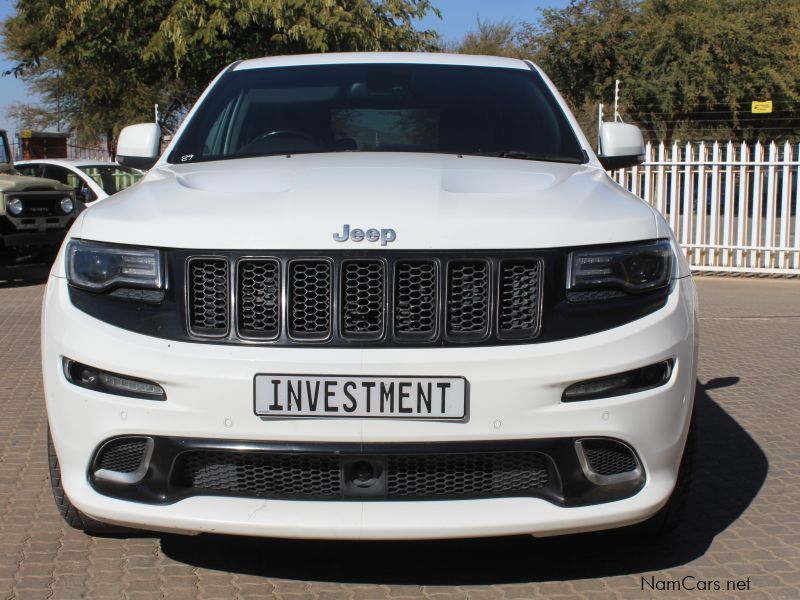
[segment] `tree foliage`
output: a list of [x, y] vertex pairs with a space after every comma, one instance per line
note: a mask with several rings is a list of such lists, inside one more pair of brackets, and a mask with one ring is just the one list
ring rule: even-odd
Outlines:
[[496, 22], [483, 20], [478, 18], [476, 29], [468, 32], [459, 42], [447, 44], [444, 50], [464, 54], [498, 56], [517, 58], [523, 58], [524, 50], [518, 42], [518, 32], [513, 22], [507, 20]]
[[[800, 14], [795, 3], [778, 0], [573, 0], [564, 10], [544, 10], [539, 24], [525, 26], [521, 34], [523, 46], [550, 75], [572, 105], [586, 130], [595, 130], [597, 101], [611, 105], [615, 79], [622, 80], [621, 113], [626, 120], [640, 125], [651, 138], [668, 140], [710, 138], [746, 139], [787, 137], [796, 139], [800, 131], [796, 108], [800, 106]], [[751, 101], [773, 99], [776, 113], [761, 116], [750, 114]]]
[[15, 65], [10, 74], [23, 78], [44, 101], [44, 111], [21, 105], [12, 109], [17, 116], [37, 117], [36, 123], [64, 121], [69, 129], [88, 142], [102, 136], [111, 140], [121, 127], [132, 122], [152, 119], [154, 103], [161, 105], [162, 125], [169, 132], [216, 72], [235, 60], [268, 55], [339, 51], [435, 49], [438, 37], [433, 31], [417, 31], [414, 22], [432, 11], [437, 14], [429, 0], [68, 0], [56, 3], [49, 0], [18, 0], [15, 13], [2, 24], [2, 49]]

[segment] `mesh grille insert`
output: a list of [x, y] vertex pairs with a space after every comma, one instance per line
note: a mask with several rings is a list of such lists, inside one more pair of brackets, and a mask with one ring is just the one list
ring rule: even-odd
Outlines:
[[607, 476], [635, 471], [637, 467], [637, 460], [629, 448], [623, 444], [610, 440], [584, 440], [582, 443], [587, 461], [592, 471], [600, 475]]
[[389, 496], [400, 497], [413, 497], [506, 496], [534, 491], [547, 485], [549, 477], [546, 460], [536, 452], [508, 452], [504, 453], [483, 453], [442, 455], [401, 455], [388, 457], [387, 482]]
[[503, 263], [501, 268], [500, 283], [499, 313], [498, 317], [499, 329], [504, 332], [513, 332], [521, 334], [536, 335], [538, 328], [538, 312], [540, 288], [540, 263], [536, 261], [511, 261]]
[[[550, 479], [548, 461], [543, 454], [528, 451], [452, 454], [386, 455], [386, 494], [379, 496], [357, 496], [364, 500], [387, 498], [439, 499], [449, 497], [506, 497], [531, 495], [547, 485]], [[344, 487], [341, 461], [338, 455], [288, 454], [276, 452], [247, 452], [198, 450], [185, 453], [179, 459], [177, 485], [197, 491], [215, 491], [247, 496], [302, 499], [354, 497]]]
[[310, 259], [290, 262], [289, 273], [289, 321], [289, 333], [294, 337], [305, 337], [322, 338], [327, 337], [331, 330], [331, 264], [325, 260], [316, 260]]
[[464, 336], [479, 337], [488, 331], [489, 281], [489, 268], [487, 263], [482, 261], [455, 261], [450, 264], [449, 277], [449, 296], [447, 306], [447, 324], [449, 333]]
[[279, 262], [273, 260], [244, 260], [239, 263], [238, 270], [237, 307], [239, 332], [249, 337], [274, 338], [279, 334], [280, 324], [280, 291], [281, 287]]
[[349, 261], [344, 263], [342, 275], [342, 331], [347, 335], [359, 335], [373, 337], [378, 337], [382, 334], [384, 327], [384, 264], [380, 261]]
[[194, 333], [201, 335], [223, 335], [227, 332], [229, 319], [228, 312], [228, 261], [223, 258], [194, 258], [189, 261], [189, 309], [190, 330]]
[[269, 453], [212, 451], [208, 452], [189, 452], [184, 458], [181, 472], [181, 484], [186, 487], [261, 496], [308, 497], [336, 497], [341, 495], [341, 479], [338, 456], [296, 455]]
[[138, 470], [144, 458], [147, 446], [147, 438], [124, 438], [119, 440], [111, 441], [103, 447], [95, 463], [96, 469], [102, 469], [122, 473], [133, 473]]
[[398, 262], [395, 268], [395, 287], [394, 326], [396, 333], [401, 334], [421, 336], [433, 336], [436, 329], [437, 295], [437, 288], [436, 265], [432, 262]]

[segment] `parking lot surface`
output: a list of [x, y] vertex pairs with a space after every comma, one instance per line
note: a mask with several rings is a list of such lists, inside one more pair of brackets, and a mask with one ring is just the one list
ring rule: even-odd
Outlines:
[[29, 269], [0, 272], [0, 598], [355, 598], [581, 598], [800, 598], [800, 280], [698, 278], [701, 303], [701, 351], [697, 399], [699, 436], [695, 484], [690, 496], [689, 517], [672, 536], [658, 542], [644, 542], [606, 533], [544, 539], [526, 537], [426, 542], [380, 543], [309, 542], [210, 536], [189, 537], [146, 533], [131, 537], [90, 537], [68, 528], [60, 519], [51, 496], [45, 451], [46, 425], [39, 361], [39, 315], [45, 270]]

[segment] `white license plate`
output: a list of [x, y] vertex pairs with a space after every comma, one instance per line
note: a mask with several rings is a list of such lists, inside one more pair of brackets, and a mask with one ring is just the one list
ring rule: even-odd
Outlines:
[[255, 412], [258, 416], [288, 418], [296, 417], [425, 419], [438, 420], [464, 420], [467, 414], [467, 381], [462, 377], [380, 377], [258, 374], [255, 378]]

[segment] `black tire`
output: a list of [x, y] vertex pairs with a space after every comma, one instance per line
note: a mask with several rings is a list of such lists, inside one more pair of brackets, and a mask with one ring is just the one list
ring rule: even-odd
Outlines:
[[628, 531], [636, 536], [645, 537], [659, 537], [668, 534], [680, 525], [686, 512], [693, 475], [697, 431], [696, 418], [693, 410], [687, 439], [680, 465], [675, 488], [666, 504], [654, 515], [644, 522], [631, 526]]
[[116, 534], [127, 533], [133, 530], [118, 526], [104, 523], [96, 520], [83, 513], [74, 507], [65, 493], [61, 482], [60, 467], [48, 426], [47, 437], [48, 463], [51, 487], [56, 505], [64, 521], [72, 528], [92, 534]]

